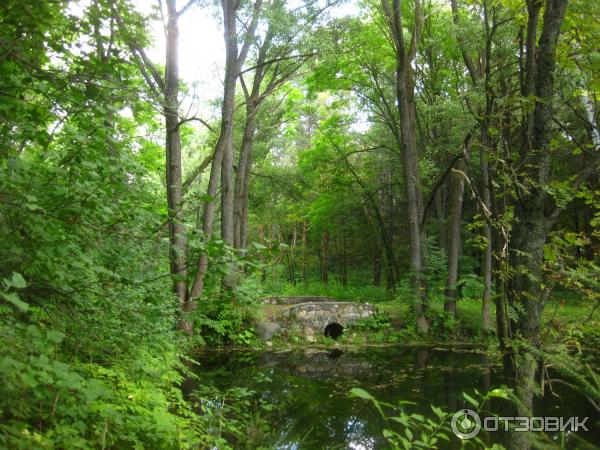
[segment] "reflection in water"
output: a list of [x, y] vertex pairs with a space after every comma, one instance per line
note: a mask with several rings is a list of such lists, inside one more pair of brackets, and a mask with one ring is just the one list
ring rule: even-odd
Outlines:
[[328, 354], [329, 358], [334, 359], [336, 359], [342, 356], [344, 353], [342, 350], [335, 348], [336, 349], [332, 349]]
[[[494, 387], [507, 383], [502, 374], [501, 362], [466, 348], [449, 348], [393, 346], [380, 348], [368, 348], [352, 351], [307, 349], [303, 351], [261, 352], [206, 353], [197, 357], [201, 370], [200, 377], [204, 384], [213, 384], [220, 388], [238, 386], [253, 390], [261, 401], [274, 405], [268, 419], [272, 426], [270, 441], [263, 444], [268, 448], [285, 449], [376, 449], [388, 447], [382, 437], [382, 431], [386, 425], [375, 409], [365, 401], [348, 398], [348, 392], [355, 387], [364, 388], [380, 400], [391, 403], [401, 400], [415, 402], [410, 411], [431, 415], [430, 405], [434, 404], [449, 412], [470, 406], [461, 394], [465, 391], [472, 393], [475, 388], [484, 393]], [[574, 396], [565, 395], [559, 398], [548, 398], [538, 404], [536, 414], [560, 411], [562, 415], [589, 415], [592, 423], [599, 419]], [[486, 438], [489, 444], [500, 441], [501, 436], [491, 432]], [[443, 448], [460, 447], [455, 441], [451, 446]]]

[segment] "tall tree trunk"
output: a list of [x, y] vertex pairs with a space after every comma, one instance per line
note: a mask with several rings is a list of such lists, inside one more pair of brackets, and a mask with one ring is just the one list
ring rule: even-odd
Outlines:
[[[230, 246], [234, 245], [233, 203], [234, 199], [233, 172], [234, 147], [233, 143], [233, 115], [235, 107], [235, 91], [236, 81], [240, 68], [238, 60], [238, 52], [236, 22], [236, 11], [239, 5], [239, 0], [223, 0], [222, 5], [224, 21], [224, 34], [226, 53], [225, 86], [223, 103], [221, 131], [222, 135], [223, 155], [221, 163], [221, 237], [225, 244]], [[224, 278], [224, 285], [229, 288], [233, 287], [235, 277], [234, 268], [230, 265], [229, 272]]]
[[444, 194], [445, 186], [443, 182], [437, 190], [436, 189], [434, 200], [436, 212], [436, 219], [438, 230], [438, 240], [439, 248], [443, 250], [447, 253], [448, 251], [448, 236], [446, 222], [446, 217], [444, 205]]
[[[444, 309], [451, 317], [456, 318], [457, 288], [459, 261], [461, 246], [461, 224], [464, 190], [464, 177], [462, 173], [453, 173], [452, 180], [452, 185], [450, 197], [450, 225], [449, 236], [448, 259], [448, 270], [445, 294]], [[456, 167], [459, 171], [464, 173], [465, 167], [464, 159], [460, 159], [457, 163]]]
[[181, 303], [184, 315], [180, 323], [180, 327], [189, 334], [192, 330], [189, 321], [185, 320], [185, 314], [193, 310], [193, 303], [188, 301], [186, 276], [187, 277], [185, 256], [186, 252], [186, 236], [183, 221], [182, 201], [183, 197], [182, 185], [181, 140], [179, 129], [178, 100], [179, 86], [178, 61], [178, 14], [176, 10], [176, 0], [167, 0], [167, 6], [168, 20], [167, 24], [165, 78], [165, 96], [164, 111], [166, 134], [166, 166], [167, 200], [169, 212], [169, 224], [171, 273], [174, 277], [174, 288], [176, 296]]
[[[549, 213], [547, 187], [549, 183], [551, 126], [552, 122], [552, 99], [554, 92], [554, 74], [556, 62], [556, 45], [564, 17], [568, 0], [547, 0], [542, 31], [536, 52], [534, 39], [527, 38], [528, 43], [527, 54], [535, 52], [537, 57], [534, 66], [530, 67], [534, 74], [527, 73], [525, 78], [534, 77], [533, 91], [536, 101], [532, 117], [526, 117], [524, 125], [527, 131], [532, 124], [531, 141], [526, 140], [522, 145], [521, 155], [527, 162], [523, 169], [523, 181], [528, 187], [527, 192], [521, 192], [520, 199], [515, 206], [516, 223], [513, 230], [511, 244], [511, 265], [517, 271], [510, 281], [509, 300], [512, 305], [520, 304], [522, 311], [515, 323], [514, 328], [518, 335], [534, 348], [539, 348], [541, 344], [540, 327], [545, 298], [542, 291], [543, 273], [544, 246], [549, 232], [557, 215], [556, 209]], [[526, 350], [515, 360], [516, 389], [520, 402], [517, 408], [519, 416], [530, 416], [532, 412], [535, 377], [537, 361], [532, 353]], [[511, 433], [511, 449], [529, 449], [531, 445], [525, 433]], [[537, 15], [530, 14], [529, 20], [537, 20]]]
[[347, 285], [348, 276], [347, 271], [347, 261], [346, 248], [346, 244], [345, 240], [346, 240], [345, 234], [343, 229], [341, 229], [339, 235], [339, 257], [340, 279], [343, 286]]
[[[491, 307], [492, 285], [492, 236], [490, 224], [486, 221], [484, 225], [483, 232], [486, 243], [482, 257], [483, 292], [482, 297], [482, 324], [483, 332], [487, 334], [491, 329]], [[487, 124], [481, 127], [480, 169], [481, 173], [481, 184], [482, 200], [487, 211], [491, 211], [490, 172], [488, 158], [490, 145]]]
[[[274, 236], [273, 225], [271, 222], [269, 225], [269, 246], [270, 254], [272, 255], [274, 246], [273, 244], [274, 240]], [[274, 280], [275, 278], [275, 274], [276, 262], [272, 256], [271, 256], [270, 262], [271, 264], [271, 279]]]
[[296, 223], [293, 223], [292, 238], [291, 244], [289, 250], [290, 262], [289, 260], [290, 272], [290, 280], [292, 285], [296, 285], [296, 275], [295, 270], [296, 264], [295, 255], [295, 251], [297, 243], [297, 227]]
[[[493, 229], [493, 236], [492, 240], [493, 248], [497, 256], [494, 270], [492, 272], [494, 279], [494, 285], [498, 291], [495, 299], [496, 313], [495, 311], [496, 334], [503, 359], [504, 367], [509, 369], [511, 356], [507, 348], [510, 343], [510, 326], [507, 312], [507, 281], [504, 275], [508, 272], [509, 263], [508, 252], [509, 236], [505, 226], [499, 225]], [[507, 186], [503, 185], [500, 189], [494, 191], [494, 185], [490, 185], [490, 196], [495, 217], [504, 217], [506, 213], [508, 200]], [[509, 154], [511, 146], [511, 138], [510, 115], [506, 110], [503, 114], [502, 125], [502, 144], [500, 158], [506, 160], [509, 158]], [[507, 88], [505, 89], [506, 95], [510, 95]]]
[[[240, 0], [222, 0], [222, 6], [224, 18], [224, 34], [226, 50], [226, 63], [225, 86], [221, 132], [224, 133], [223, 146], [223, 158], [221, 164], [221, 237], [226, 244], [234, 247], [234, 198], [233, 161], [234, 157], [233, 126], [233, 115], [235, 107], [235, 89], [236, 81], [247, 56], [250, 46], [254, 40], [260, 12], [262, 4], [262, 0], [255, 1], [250, 22], [246, 27], [243, 44], [238, 54], [237, 33], [236, 25], [237, 21], [237, 10], [240, 6]], [[235, 275], [225, 276], [225, 286], [233, 287]], [[254, 130], [253, 121], [248, 132], [252, 134]]]
[[[480, 114], [479, 122], [481, 133], [480, 166], [482, 185], [481, 184], [482, 200], [489, 216], [491, 212], [489, 154], [491, 147], [491, 141], [489, 135], [490, 118], [492, 113], [494, 104], [491, 79], [491, 55], [493, 32], [496, 26], [494, 22], [490, 28], [488, 13], [488, 0], [483, 0], [483, 23], [485, 39], [485, 47], [482, 57], [484, 67], [483, 74], [477, 70], [467, 49], [466, 43], [458, 30], [460, 23], [457, 1], [451, 0], [451, 7], [459, 45], [463, 59], [473, 86], [476, 87], [480, 78], [484, 76], [484, 87], [485, 105]], [[484, 288], [482, 298], [482, 326], [485, 333], [491, 329], [491, 304], [492, 282], [492, 235], [489, 223], [485, 222], [483, 232], [486, 244], [482, 257], [482, 274]]]
[[[207, 191], [207, 199], [204, 210], [203, 219], [203, 239], [207, 242], [212, 239], [216, 207], [216, 200], [220, 178], [222, 183], [225, 178], [226, 187], [222, 186], [221, 199], [221, 231], [223, 239], [229, 244], [233, 244], [232, 213], [233, 215], [231, 183], [233, 150], [233, 114], [235, 106], [235, 86], [238, 73], [238, 57], [236, 27], [236, 2], [231, 0], [222, 0], [224, 20], [224, 36], [226, 51], [226, 63], [220, 134], [211, 165], [211, 171]], [[208, 256], [206, 252], [202, 252], [199, 258], [196, 275], [190, 293], [191, 299], [196, 299], [202, 295], [204, 288], [204, 280], [208, 266]], [[226, 174], [222, 173], [225, 168]]]
[[[586, 114], [586, 116], [590, 131], [592, 141], [596, 150], [596, 151], [600, 151], [600, 130], [596, 121], [596, 112], [594, 103], [587, 92], [582, 93], [582, 101]], [[587, 87], [583, 85], [583, 89], [587, 89]]]
[[[490, 122], [494, 106], [494, 95], [491, 81], [492, 35], [488, 14], [488, 1], [484, 0], [483, 4], [485, 41], [484, 60], [484, 85], [485, 105], [484, 116], [480, 123], [481, 131], [480, 163], [482, 202], [491, 217], [491, 204], [489, 156], [492, 149], [492, 141], [490, 137]], [[492, 234], [490, 225], [487, 220], [484, 225], [484, 237], [487, 243], [482, 256], [483, 293], [482, 298], [482, 324], [483, 332], [487, 334], [491, 329], [491, 307], [492, 285], [492, 244]]]
[[416, 50], [419, 43], [423, 17], [420, 0], [414, 0], [414, 20], [410, 45], [407, 51], [405, 45], [403, 19], [400, 0], [392, 0], [392, 5], [386, 0], [382, 0], [383, 9], [387, 17], [390, 30], [394, 41], [396, 64], [396, 91], [397, 107], [400, 119], [401, 141], [400, 149], [405, 181], [410, 248], [410, 254], [411, 286], [415, 297], [415, 309], [418, 333], [425, 334], [429, 329], [429, 324], [425, 314], [428, 306], [428, 297], [424, 277], [424, 233], [420, 226], [423, 209], [423, 205], [419, 167], [419, 160], [416, 142], [416, 108], [414, 94], [414, 82], [412, 65], [416, 55]]
[[238, 249], [245, 249], [247, 240], [247, 206], [249, 189], [250, 173], [252, 162], [252, 155], [255, 126], [255, 119], [257, 110], [254, 99], [248, 99], [246, 106], [246, 117], [239, 158], [235, 188], [234, 209], [234, 222], [235, 226], [234, 235], [234, 246]]
[[302, 236], [302, 279], [303, 283], [307, 283], [307, 273], [308, 267], [307, 262], [308, 264], [307, 258], [308, 252], [307, 254], [308, 240], [308, 225], [306, 220], [303, 221]]
[[[536, 43], [539, 15], [542, 5], [542, 1], [536, 0], [526, 0], [528, 15], [526, 42], [525, 62], [521, 85], [521, 96], [525, 99], [533, 95], [534, 91], [536, 64]], [[532, 149], [534, 115], [525, 110], [523, 122], [521, 129], [521, 159], [525, 159], [527, 152]]]
[[247, 241], [247, 208], [250, 178], [250, 172], [252, 164], [252, 153], [254, 141], [256, 115], [265, 96], [261, 94], [261, 87], [267, 66], [265, 61], [273, 37], [270, 26], [259, 50], [251, 90], [247, 91], [243, 76], [240, 77], [245, 96], [246, 104], [246, 115], [239, 157], [235, 187], [234, 204], [234, 246], [238, 249], [245, 249]]
[[321, 244], [321, 249], [322, 257], [321, 255], [322, 267], [322, 274], [321, 281], [326, 284], [328, 283], [329, 273], [329, 255], [328, 257], [329, 249], [329, 233], [325, 231], [322, 235]]
[[[176, 9], [176, 0], [167, 0], [166, 51], [165, 71], [163, 76], [158, 69], [147, 56], [142, 46], [132, 40], [127, 42], [138, 64], [150, 90], [162, 103], [165, 122], [166, 183], [168, 211], [168, 226], [170, 245], [169, 256], [170, 270], [173, 280], [174, 293], [181, 304], [181, 316], [179, 326], [183, 331], [189, 334], [193, 332], [191, 323], [187, 317], [195, 308], [196, 304], [188, 294], [187, 283], [186, 249], [187, 243], [185, 228], [183, 222], [183, 198], [180, 125], [178, 106], [179, 82], [178, 61], [179, 55], [178, 40], [179, 36], [178, 21], [179, 17], [186, 8], [179, 12]], [[125, 28], [125, 24], [119, 16], [115, 14], [114, 19], [120, 28]], [[100, 32], [98, 23], [95, 31]]]
[[261, 280], [263, 283], [266, 279], [266, 267], [264, 255], [264, 248], [266, 248], [264, 241], [264, 225], [260, 224], [258, 228], [258, 237], [259, 243], [263, 246], [259, 251], [259, 259], [261, 266]]
[[[281, 66], [281, 61], [291, 55], [293, 46], [287, 49], [284, 56], [276, 52], [282, 49], [272, 45], [277, 36], [277, 31], [270, 18], [263, 39], [255, 43], [258, 47], [258, 54], [253, 71], [254, 75], [250, 92], [247, 88], [243, 74], [239, 75], [246, 102], [246, 118], [240, 151], [235, 188], [234, 203], [234, 246], [239, 249], [245, 249], [247, 242], [247, 209], [253, 146], [255, 136], [256, 116], [265, 99], [273, 93], [280, 86], [292, 77], [302, 65], [302, 61], [295, 64]], [[257, 19], [262, 0], [256, 0], [253, 19]], [[253, 21], [249, 28], [248, 36], [254, 35], [257, 23]], [[278, 0], [270, 6], [277, 9], [283, 6], [285, 0]], [[252, 41], [246, 40], [244, 45], [245, 49]], [[240, 60], [245, 53], [243, 48]]]
[[373, 285], [377, 286], [381, 286], [382, 260], [382, 251], [380, 246], [374, 244], [373, 249]]

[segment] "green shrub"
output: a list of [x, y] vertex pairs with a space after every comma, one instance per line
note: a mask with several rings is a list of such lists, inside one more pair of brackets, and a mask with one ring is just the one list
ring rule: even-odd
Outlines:
[[198, 338], [204, 343], [212, 345], [225, 345], [229, 344], [240, 345], [249, 345], [258, 341], [254, 332], [253, 323], [255, 322], [256, 306], [250, 301], [240, 299], [233, 301], [227, 298], [220, 297], [209, 298], [199, 303], [198, 309], [194, 313], [194, 322], [195, 328], [200, 332]]
[[180, 363], [173, 343], [164, 347], [161, 353], [143, 348], [107, 366], [73, 359], [64, 354], [62, 346], [65, 336], [62, 332], [34, 323], [9, 322], [5, 318], [0, 329], [2, 342], [6, 343], [0, 355], [0, 409], [3, 419], [0, 428], [0, 443], [3, 448], [180, 448], [181, 443], [191, 443], [202, 438], [201, 426], [176, 385], [183, 379], [177, 369]]
[[391, 328], [390, 317], [386, 312], [381, 312], [372, 316], [358, 319], [350, 324], [349, 327], [351, 330], [364, 331], [381, 331]]

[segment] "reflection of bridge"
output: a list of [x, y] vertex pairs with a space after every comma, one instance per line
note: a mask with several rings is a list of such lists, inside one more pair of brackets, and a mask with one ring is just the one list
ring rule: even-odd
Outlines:
[[304, 353], [263, 353], [257, 363], [259, 367], [268, 368], [276, 367], [285, 372], [304, 377], [329, 379], [331, 377], [341, 377], [354, 378], [358, 376], [367, 377], [373, 374], [373, 363], [360, 354], [346, 353], [336, 349], [330, 351], [326, 351], [310, 349], [305, 349]]
[[282, 305], [280, 310], [274, 314], [273, 320], [284, 330], [296, 329], [303, 332], [308, 339], [316, 334], [325, 334], [335, 338], [342, 334], [343, 329], [358, 319], [372, 316], [376, 309], [370, 304], [366, 303], [344, 302], [325, 297], [274, 297], [265, 299], [264, 303]]

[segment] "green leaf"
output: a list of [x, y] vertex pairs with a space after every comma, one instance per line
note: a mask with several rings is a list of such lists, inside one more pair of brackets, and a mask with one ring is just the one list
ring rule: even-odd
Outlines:
[[470, 403], [474, 406], [477, 407], [479, 407], [479, 402], [472, 397], [468, 395], [469, 394], [463, 392], [463, 397]]
[[360, 388], [352, 388], [349, 394], [350, 397], [357, 397], [362, 399], [371, 401], [382, 417], [385, 416], [380, 402], [374, 397], [366, 391]]
[[506, 399], [510, 399], [510, 395], [511, 391], [510, 389], [498, 388], [497, 388], [488, 392], [487, 396], [489, 397], [493, 397]]
[[18, 308], [23, 311], [27, 311], [29, 309], [29, 305], [25, 302], [21, 300], [17, 294], [13, 292], [8, 292], [10, 293], [1, 293], [2, 297], [10, 303], [11, 303]]
[[21, 274], [16, 272], [13, 272], [11, 282], [10, 280], [10, 285], [15, 288], [20, 289], [27, 287], [27, 284], [25, 280]]
[[407, 427], [410, 426], [410, 423], [407, 417], [399, 416], [401, 417], [394, 416], [393, 417], [389, 417], [389, 419], [393, 421], [401, 424]]
[[431, 408], [435, 415], [441, 420], [443, 420], [444, 419], [446, 415], [440, 408], [433, 405], [431, 405]]
[[352, 388], [349, 394], [350, 397], [356, 397], [372, 401], [376, 399], [370, 394], [366, 391], [360, 388]]
[[65, 336], [66, 335], [61, 332], [56, 330], [49, 330], [47, 333], [47, 339], [51, 342], [58, 344], [59, 343], [63, 340]]

